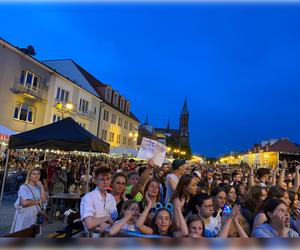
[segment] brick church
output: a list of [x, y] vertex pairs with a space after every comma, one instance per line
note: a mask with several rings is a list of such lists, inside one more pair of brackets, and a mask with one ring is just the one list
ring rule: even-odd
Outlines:
[[[185, 99], [180, 115], [179, 122], [179, 129], [170, 128], [169, 120], [165, 128], [155, 128], [150, 125], [148, 118], [148, 113], [144, 122], [139, 128], [139, 132], [138, 144], [139, 146], [143, 137], [145, 137], [156, 140], [164, 144], [168, 147], [171, 148], [171, 152], [174, 158], [181, 156], [181, 158], [191, 158], [191, 150], [189, 140], [189, 114], [187, 104], [187, 99]], [[179, 151], [185, 152], [185, 155], [180, 155]], [[173, 152], [175, 148], [177, 152]]]

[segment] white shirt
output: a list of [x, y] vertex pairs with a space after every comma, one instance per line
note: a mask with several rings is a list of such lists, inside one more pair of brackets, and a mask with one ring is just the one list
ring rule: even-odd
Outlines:
[[173, 191], [171, 187], [170, 180], [171, 179], [177, 184], [179, 180], [179, 179], [176, 175], [172, 173], [173, 174], [168, 174], [166, 177], [166, 192], [165, 203], [167, 204], [169, 201], [173, 193]]
[[205, 231], [208, 231], [209, 232], [209, 236], [212, 237], [216, 237], [219, 233], [221, 230], [221, 226], [217, 218], [212, 216], [210, 218], [210, 222], [209, 224], [205, 224]]
[[94, 190], [84, 195], [81, 201], [80, 205], [80, 209], [81, 219], [82, 221], [86, 218], [90, 216], [97, 217], [112, 216], [110, 215], [116, 211], [117, 211], [116, 204], [114, 197], [109, 193], [106, 193], [106, 198], [103, 198], [98, 188], [95, 188]]

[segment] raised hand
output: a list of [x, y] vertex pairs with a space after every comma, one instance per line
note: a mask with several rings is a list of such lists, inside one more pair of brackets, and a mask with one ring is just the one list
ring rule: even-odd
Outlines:
[[179, 196], [178, 198], [174, 199], [173, 203], [174, 203], [175, 208], [180, 208], [181, 211], [185, 203], [185, 199], [180, 200]]

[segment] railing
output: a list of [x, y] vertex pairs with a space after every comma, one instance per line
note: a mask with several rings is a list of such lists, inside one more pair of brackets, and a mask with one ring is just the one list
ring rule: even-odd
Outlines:
[[14, 92], [18, 93], [27, 94], [33, 97], [43, 100], [47, 100], [47, 95], [48, 95], [47, 91], [42, 90], [38, 88], [36, 88], [30, 85], [30, 86], [23, 85], [19, 83], [15, 83], [13, 87]]
[[78, 115], [87, 117], [91, 119], [95, 119], [95, 113], [93, 112], [88, 111], [78, 110], [77, 113]]
[[[27, 171], [8, 171], [6, 178], [4, 190], [4, 197], [9, 196], [16, 196], [18, 192], [19, 188], [25, 181], [27, 173]], [[2, 183], [4, 171], [0, 171], [0, 186], [2, 186]]]

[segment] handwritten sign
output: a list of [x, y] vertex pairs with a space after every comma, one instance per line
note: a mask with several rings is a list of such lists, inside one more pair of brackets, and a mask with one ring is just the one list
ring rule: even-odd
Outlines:
[[162, 166], [166, 153], [166, 146], [158, 142], [144, 137], [142, 140], [142, 142], [138, 153], [137, 158], [149, 160], [149, 159], [153, 159], [155, 165], [160, 166]]

